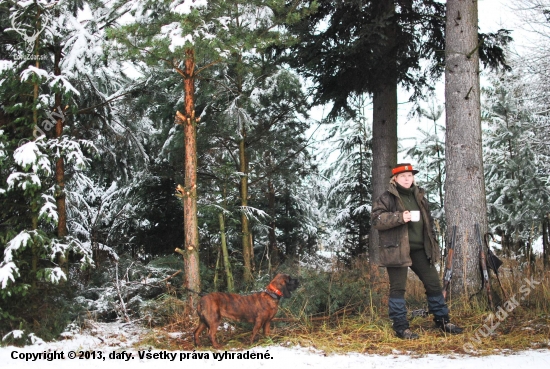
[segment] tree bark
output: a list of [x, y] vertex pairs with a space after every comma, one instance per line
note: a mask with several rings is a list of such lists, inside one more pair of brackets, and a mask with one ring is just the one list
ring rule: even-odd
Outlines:
[[[391, 175], [391, 169], [397, 162], [397, 66], [396, 43], [396, 32], [395, 13], [395, 6], [393, 0], [380, 0], [378, 11], [382, 14], [387, 14], [390, 20], [388, 25], [383, 28], [386, 43], [381, 52], [386, 63], [380, 65], [380, 69], [377, 74], [381, 76], [378, 87], [373, 93], [373, 143], [372, 182], [373, 188], [372, 201], [376, 200], [386, 189]], [[378, 264], [378, 233], [375, 229], [371, 228], [369, 240], [369, 260], [371, 264]]]
[[225, 226], [224, 217], [223, 213], [220, 213], [219, 216], [220, 229], [221, 243], [221, 251], [222, 251], [224, 267], [226, 276], [227, 284], [227, 292], [234, 292], [234, 282], [233, 275], [231, 271], [231, 267], [229, 259], [225, 233]]
[[[247, 137], [246, 122], [241, 122], [241, 114], [237, 105], [237, 118], [241, 136], [238, 147], [239, 149], [239, 167], [238, 169], [241, 174], [240, 181], [241, 209], [241, 234], [243, 262], [243, 279], [246, 284], [250, 284], [253, 280], [252, 272], [253, 270], [253, 258], [254, 256], [251, 239], [249, 220], [246, 213], [246, 209], [248, 205], [248, 194], [249, 180], [248, 175], [249, 168], [246, 150], [247, 146]], [[236, 88], [239, 96], [243, 96], [243, 88], [244, 82], [243, 71], [244, 67], [241, 53], [236, 55], [235, 65], [236, 63], [235, 74]], [[241, 22], [237, 19], [237, 23]]]
[[240, 171], [241, 173], [240, 187], [241, 203], [242, 212], [241, 213], [241, 225], [243, 256], [243, 266], [244, 264], [243, 277], [246, 284], [251, 283], [253, 279], [252, 274], [252, 261], [253, 253], [251, 249], [249, 220], [246, 213], [246, 209], [248, 205], [248, 165], [246, 155], [246, 131], [243, 124], [241, 131], [241, 140], [239, 144]]
[[279, 265], [280, 258], [276, 235], [276, 224], [275, 217], [276, 219], [275, 198], [275, 190], [271, 178], [268, 181], [268, 193], [267, 191], [269, 213], [271, 218], [270, 223], [268, 234], [269, 246], [269, 254], [270, 272], [273, 273]]
[[468, 293], [479, 289], [481, 285], [481, 277], [479, 259], [480, 250], [475, 237], [475, 223], [479, 223], [481, 232], [485, 232], [487, 228], [486, 200], [483, 168], [480, 102], [478, 39], [478, 9], [476, 1], [451, 0], [447, 1], [446, 34], [445, 98], [446, 104], [446, 170], [445, 193], [445, 211], [447, 222], [447, 240], [452, 226], [457, 225], [452, 293], [453, 297], [468, 296]]
[[[68, 234], [67, 227], [66, 198], [65, 194], [64, 167], [64, 160], [62, 156], [56, 160], [56, 182], [57, 186], [55, 194], [58, 215], [57, 234], [58, 238], [63, 238]], [[55, 93], [54, 112], [56, 119], [55, 134], [55, 138], [59, 140], [62, 137], [63, 133], [65, 118], [64, 110], [62, 104], [62, 94], [59, 92]], [[61, 75], [61, 70], [60, 65], [62, 57], [62, 47], [58, 42], [54, 47], [54, 75], [59, 76]], [[57, 9], [55, 13], [59, 17], [59, 10]]]
[[184, 78], [184, 112], [183, 114], [178, 111], [176, 121], [183, 125], [184, 137], [184, 171], [185, 175], [184, 184], [184, 188], [178, 190], [181, 194], [184, 208], [184, 232], [185, 232], [183, 253], [185, 276], [185, 283], [187, 288], [192, 291], [189, 295], [189, 302], [191, 306], [195, 307], [198, 301], [198, 295], [193, 292], [200, 292], [199, 254], [198, 251], [199, 243], [197, 209], [197, 170], [196, 125], [198, 121], [195, 116], [194, 104], [195, 84], [195, 54], [193, 49], [186, 49], [185, 54], [185, 68], [183, 72]]
[[[34, 292], [36, 286], [40, 248], [34, 242], [31, 248], [32, 252], [31, 268], [32, 272], [32, 278], [31, 287]], [[33, 124], [36, 130], [38, 126], [38, 109], [37, 109], [39, 94], [39, 85], [36, 81], [33, 85]], [[38, 229], [38, 221], [39, 209], [38, 198], [31, 199], [31, 208], [32, 228], [34, 232]], [[35, 41], [35, 46], [34, 50], [36, 58], [35, 65], [38, 70], [40, 67], [40, 60], [39, 37], [37, 37]], [[36, 28], [37, 30], [41, 29], [40, 10], [38, 10], [36, 16]]]
[[[67, 226], [66, 197], [65, 191], [64, 168], [64, 159], [62, 155], [57, 159], [55, 172], [56, 182], [56, 187], [55, 196], [58, 216], [57, 233], [57, 238], [62, 238], [66, 237], [68, 233]], [[60, 92], [55, 93], [55, 102], [54, 113], [56, 117], [55, 138], [59, 140], [63, 136], [64, 123], [65, 119], [64, 110], [62, 106], [62, 96]], [[60, 44], [55, 45], [54, 64], [54, 75], [60, 76], [61, 74], [60, 64], [62, 56], [62, 50]], [[68, 256], [66, 253], [62, 253], [59, 257], [59, 264], [68, 279], [69, 275], [68, 260]]]
[[[368, 148], [360, 141], [359, 148], [360, 165], [359, 172], [359, 204], [360, 206], [364, 205], [368, 196], [363, 185], [367, 181], [367, 177], [365, 169], [366, 165], [364, 161], [364, 155]], [[368, 234], [367, 230], [370, 224], [360, 220], [365, 218], [361, 215], [359, 223], [358, 244], [356, 256], [362, 256], [366, 252], [368, 252], [368, 243], [366, 237]], [[361, 134], [364, 141], [366, 143], [367, 137], [363, 124], [361, 125]]]

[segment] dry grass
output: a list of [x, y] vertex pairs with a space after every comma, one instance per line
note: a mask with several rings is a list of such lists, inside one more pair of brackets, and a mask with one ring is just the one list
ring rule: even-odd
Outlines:
[[[492, 313], [481, 302], [468, 299], [450, 301], [452, 321], [466, 330], [460, 335], [446, 334], [435, 328], [432, 318], [417, 317], [411, 320], [411, 329], [421, 335], [419, 340], [405, 341], [395, 337], [387, 313], [387, 298], [382, 297], [378, 302], [365, 297], [365, 305], [360, 310], [353, 306], [329, 317], [322, 319], [293, 315], [284, 303], [281, 309], [270, 338], [261, 335], [255, 346], [273, 345], [313, 347], [328, 354], [353, 352], [373, 354], [408, 354], [414, 356], [429, 354], [468, 354], [483, 355], [534, 348], [550, 348], [550, 272], [542, 272], [542, 268], [536, 268], [528, 274], [519, 272], [519, 266], [513, 261], [507, 261], [501, 271], [503, 285], [509, 300], [514, 294], [520, 305], [512, 309], [508, 316], [498, 315], [490, 323], [489, 318]], [[148, 336], [143, 339], [140, 345], [170, 350], [193, 350], [192, 333], [197, 323], [197, 317], [186, 309], [182, 303], [181, 310], [171, 316], [170, 323], [156, 329]], [[225, 349], [247, 349], [252, 325], [244, 323], [231, 323], [228, 328], [218, 331], [218, 339]], [[423, 307], [425, 297], [423, 288], [417, 278], [411, 274], [407, 297], [412, 310]], [[527, 296], [520, 292], [525, 283], [525, 278], [540, 282]], [[373, 290], [383, 296], [388, 283], [373, 284]], [[201, 341], [203, 351], [211, 349], [209, 340], [203, 332]], [[500, 291], [495, 279], [493, 289]], [[507, 302], [504, 297], [501, 302]]]
[[[430, 318], [416, 318], [411, 321], [411, 328], [420, 335], [420, 339], [412, 341], [405, 341], [395, 337], [389, 321], [383, 317], [376, 321], [365, 315], [342, 317], [333, 321], [315, 322], [299, 322], [288, 324], [277, 323], [271, 338], [261, 336], [256, 345], [273, 345], [313, 347], [328, 354], [353, 352], [373, 354], [407, 354], [414, 355], [437, 354], [471, 354], [482, 355], [533, 348], [550, 348], [550, 318], [546, 317], [533, 317], [524, 309], [518, 308], [516, 312], [501, 323], [492, 335], [486, 338], [479, 334], [480, 341], [474, 345], [474, 352], [471, 345], [477, 330], [482, 327], [488, 314], [467, 315], [455, 314], [454, 322], [465, 328], [465, 334], [453, 335], [446, 334], [435, 328]], [[193, 326], [182, 330], [175, 324], [154, 330], [140, 342], [140, 346], [153, 347], [157, 349], [176, 350], [193, 350], [192, 337]], [[251, 326], [247, 324], [240, 324], [218, 332], [218, 340], [223, 344], [225, 349], [247, 349]], [[202, 350], [212, 349], [208, 339], [204, 333], [201, 339]], [[185, 320], [185, 327], [194, 320], [190, 317]], [[174, 332], [182, 333], [174, 336]]]
[[420, 335], [420, 339], [412, 341], [405, 341], [395, 337], [389, 320], [385, 316], [373, 317], [365, 315], [343, 317], [335, 321], [309, 324], [303, 324], [298, 327], [286, 328], [272, 339], [279, 343], [314, 347], [327, 353], [340, 353], [355, 352], [373, 354], [385, 354], [406, 353], [414, 355], [464, 353], [483, 355], [506, 350], [519, 350], [529, 348], [537, 348], [550, 347], [549, 316], [533, 317], [529, 309], [518, 308], [496, 328], [492, 335], [486, 338], [481, 333], [477, 333], [481, 339], [472, 347], [472, 338], [484, 324], [489, 313], [483, 312], [454, 312], [453, 322], [465, 328], [465, 333], [458, 335], [446, 334], [435, 327], [431, 318], [414, 318], [411, 322], [411, 329]]

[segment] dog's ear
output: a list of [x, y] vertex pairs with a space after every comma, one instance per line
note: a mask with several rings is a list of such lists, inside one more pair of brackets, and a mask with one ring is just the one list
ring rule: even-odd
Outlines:
[[281, 287], [281, 291], [283, 295], [283, 297], [287, 298], [291, 297], [291, 293], [287, 285], [287, 283], [286, 283]]
[[297, 279], [293, 279], [290, 275], [284, 274], [284, 285], [282, 289], [283, 297], [287, 298], [291, 297], [291, 292], [295, 290], [298, 286], [298, 281]]
[[298, 279], [297, 278], [293, 278], [289, 276], [289, 280], [287, 284], [287, 287], [289, 290], [291, 292], [295, 290], [299, 287], [300, 283]]

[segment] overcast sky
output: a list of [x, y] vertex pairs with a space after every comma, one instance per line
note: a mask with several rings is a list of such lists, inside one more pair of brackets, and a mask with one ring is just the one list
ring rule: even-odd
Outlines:
[[501, 28], [511, 28], [510, 25], [511, 21], [516, 22], [513, 12], [509, 9], [509, 5], [513, 4], [512, 0], [478, 0], [478, 15], [480, 30], [482, 32], [493, 32]]

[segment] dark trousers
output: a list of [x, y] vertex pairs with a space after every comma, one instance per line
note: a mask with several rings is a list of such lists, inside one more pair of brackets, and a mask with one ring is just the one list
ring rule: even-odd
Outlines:
[[[434, 315], [434, 321], [443, 320], [448, 321], [448, 316], [449, 312], [442, 294], [442, 290], [437, 269], [429, 262], [423, 249], [411, 251], [410, 255], [412, 260], [411, 268], [422, 282], [425, 288], [429, 307], [429, 312]], [[393, 321], [393, 327], [397, 330], [405, 329], [409, 327], [408, 321], [406, 317], [407, 312], [404, 298], [406, 289], [408, 267], [388, 267], [387, 270], [390, 282], [389, 316]]]
[[[412, 262], [411, 270], [417, 275], [424, 285], [427, 296], [433, 296], [441, 294], [442, 290], [437, 270], [434, 265], [431, 265], [423, 249], [411, 251], [410, 255]], [[404, 298], [406, 289], [408, 267], [388, 267], [387, 270], [390, 283], [390, 297]]]

